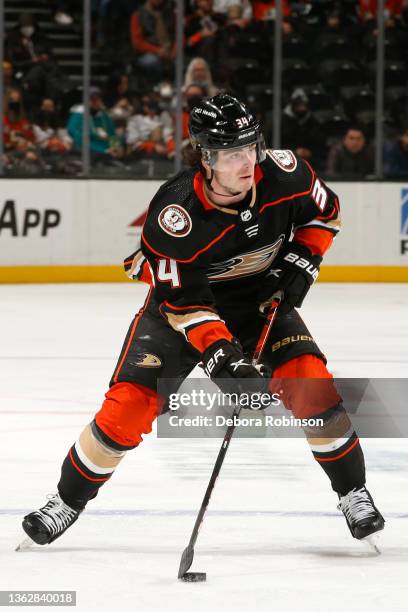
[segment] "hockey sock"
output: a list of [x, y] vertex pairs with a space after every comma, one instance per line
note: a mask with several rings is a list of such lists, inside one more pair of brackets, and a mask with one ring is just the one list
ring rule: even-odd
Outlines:
[[345, 495], [354, 488], [360, 489], [365, 483], [365, 465], [363, 452], [358, 438], [343, 406], [339, 405], [320, 415], [324, 423], [323, 427], [313, 427], [305, 428], [305, 432], [314, 457], [321, 466], [329, 478], [334, 491], [341, 495]]
[[59, 493], [64, 502], [77, 511], [83, 510], [87, 502], [95, 497], [103, 484], [110, 479], [116, 467], [125, 453], [109, 448], [96, 439], [92, 432], [91, 426], [89, 424], [82, 433], [79, 439], [70, 449], [62, 465], [61, 476], [58, 486]]

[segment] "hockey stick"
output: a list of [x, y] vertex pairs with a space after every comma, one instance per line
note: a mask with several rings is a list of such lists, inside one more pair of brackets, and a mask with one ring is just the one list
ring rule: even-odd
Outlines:
[[[192, 565], [194, 554], [194, 548], [202, 522], [210, 500], [217, 478], [219, 474], [231, 440], [235, 429], [235, 422], [241, 411], [241, 406], [237, 404], [233, 412], [232, 419], [233, 423], [229, 425], [226, 432], [214, 466], [212, 474], [208, 485], [197, 517], [194, 526], [188, 546], [184, 550], [181, 559], [178, 574], [178, 579], [191, 582], [206, 580], [206, 574], [201, 572], [187, 572]], [[264, 325], [256, 346], [252, 359], [252, 365], [257, 365], [260, 359], [274, 322], [276, 318], [278, 308], [283, 296], [282, 292], [280, 291], [275, 294], [267, 315], [267, 319]]]

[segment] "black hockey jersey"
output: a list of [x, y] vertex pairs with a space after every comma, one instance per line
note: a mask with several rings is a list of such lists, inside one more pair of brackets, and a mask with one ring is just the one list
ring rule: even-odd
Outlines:
[[141, 250], [124, 262], [131, 277], [146, 280], [147, 266], [150, 272], [152, 287], [148, 307], [158, 312], [200, 352], [219, 338], [231, 339], [232, 335], [223, 319], [228, 320], [228, 313], [247, 310], [256, 311], [259, 291], [266, 276], [274, 266], [274, 261], [282, 245], [291, 240], [307, 246], [313, 254], [323, 255], [330, 246], [339, 228], [340, 222], [338, 198], [315, 173], [309, 164], [289, 151], [268, 150], [265, 161], [256, 166], [253, 187], [242, 202], [224, 207], [213, 204], [207, 196], [207, 188], [201, 173], [193, 170], [183, 171], [167, 182], [160, 188], [150, 204], [142, 234]]

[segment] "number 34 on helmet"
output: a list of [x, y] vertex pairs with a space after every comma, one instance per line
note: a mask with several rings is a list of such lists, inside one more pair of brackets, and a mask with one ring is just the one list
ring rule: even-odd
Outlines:
[[223, 150], [230, 150], [238, 156], [241, 151], [256, 151], [256, 162], [260, 164], [265, 158], [265, 145], [259, 120], [255, 118], [246, 106], [236, 98], [227, 94], [218, 94], [211, 98], [205, 98], [190, 112], [189, 129], [190, 139], [193, 149], [201, 152], [203, 161], [207, 163], [214, 169], [217, 159], [217, 152]]

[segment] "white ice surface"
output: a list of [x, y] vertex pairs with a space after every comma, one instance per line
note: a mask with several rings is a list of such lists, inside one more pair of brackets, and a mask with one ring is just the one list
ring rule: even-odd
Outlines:
[[[0, 322], [0, 590], [77, 590], [77, 609], [83, 612], [161, 611], [286, 612], [369, 612], [380, 610], [404, 612], [408, 609], [408, 500], [407, 487], [408, 445], [406, 440], [364, 440], [369, 487], [388, 522], [381, 539], [382, 556], [375, 557], [350, 536], [324, 473], [312, 458], [304, 440], [233, 439], [197, 543], [193, 570], [207, 572], [207, 583], [194, 584], [179, 583], [176, 578], [181, 553], [187, 542], [221, 441], [217, 440], [162, 440], [151, 434], [139, 448], [130, 453], [75, 526], [53, 545], [18, 554], [12, 549], [24, 537], [19, 524], [24, 513], [43, 505], [46, 493], [55, 492], [61, 461], [83, 427], [99, 407], [130, 319], [143, 300], [144, 287], [136, 284], [0, 286], [1, 317]], [[332, 371], [338, 376], [407, 377], [408, 339], [407, 317], [408, 285], [316, 285], [301, 312], [328, 359]]]

